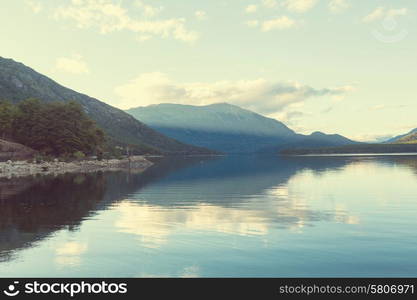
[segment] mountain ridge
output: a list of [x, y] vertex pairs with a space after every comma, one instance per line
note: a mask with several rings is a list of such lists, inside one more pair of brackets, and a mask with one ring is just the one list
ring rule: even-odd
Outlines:
[[56, 82], [48, 77], [21, 63], [0, 56], [0, 99], [8, 100], [13, 103], [17, 103], [28, 98], [37, 98], [45, 102], [61, 101], [66, 102], [71, 101], [75, 101], [81, 104], [84, 110], [108, 135], [116, 144], [126, 145], [130, 144], [137, 145], [144, 152], [171, 154], [212, 154], [210, 150], [185, 144], [168, 137], [158, 132], [126, 113], [122, 110], [111, 106], [97, 99], [70, 89]]
[[178, 140], [200, 146], [206, 147], [210, 145], [212, 149], [228, 153], [270, 153], [278, 151], [284, 146], [293, 147], [311, 146], [335, 146], [356, 143], [339, 135], [327, 135], [318, 131], [310, 135], [304, 135], [298, 134], [278, 120], [266, 117], [254, 112], [235, 105], [223, 102], [200, 106], [165, 103], [133, 108], [126, 111], [146, 123], [151, 127]]

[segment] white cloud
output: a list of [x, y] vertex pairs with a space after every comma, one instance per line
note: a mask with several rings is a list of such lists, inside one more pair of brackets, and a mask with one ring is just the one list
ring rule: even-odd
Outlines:
[[200, 20], [205, 20], [207, 19], [207, 15], [205, 11], [202, 11], [200, 10], [195, 12], [195, 17]]
[[257, 20], [250, 20], [246, 22], [246, 24], [248, 27], [252, 27], [253, 28], [258, 26], [259, 25], [259, 21]]
[[[290, 105], [284, 109], [284, 110], [269, 116], [279, 120], [284, 123], [288, 126], [291, 126], [294, 130], [298, 123], [298, 122], [301, 118], [305, 118], [312, 115], [311, 113], [307, 113], [297, 110], [298, 109], [304, 105], [298, 105], [304, 103], [295, 103], [295, 105]], [[298, 129], [297, 132], [299, 132]]]
[[87, 65], [83, 60], [82, 56], [77, 54], [76, 54], [71, 57], [61, 57], [56, 59], [55, 65], [55, 69], [59, 71], [74, 74], [85, 74], [89, 73], [89, 69]]
[[276, 30], [280, 30], [287, 29], [293, 27], [296, 23], [294, 20], [286, 16], [283, 16], [278, 18], [265, 21], [262, 24], [262, 31], [267, 32], [267, 31]]
[[346, 86], [342, 87], [318, 89], [295, 82], [272, 82], [261, 78], [252, 80], [224, 81], [220, 81], [209, 83], [200, 82], [182, 83], [173, 82], [166, 74], [160, 73], [147, 73], [141, 75], [125, 84], [120, 86], [115, 89], [115, 93], [120, 97], [120, 101], [112, 104], [124, 109], [140, 106], [163, 103], [171, 103], [197, 105], [205, 105], [214, 103], [225, 102], [231, 103], [257, 112], [270, 115], [281, 111], [292, 104], [292, 109], [296, 103], [299, 106], [302, 102], [310, 98], [325, 96], [343, 95], [352, 90], [352, 87]]
[[27, 6], [36, 14], [40, 13], [42, 11], [43, 7], [41, 3], [37, 1], [29, 0], [27, 0], [26, 3]]
[[[150, 36], [169, 37], [186, 42], [195, 41], [199, 37], [198, 33], [188, 30], [185, 25], [185, 18], [180, 18], [162, 19], [160, 20], [140, 19], [130, 16], [125, 8], [122, 7], [119, 1], [107, 0], [72, 0], [71, 4], [57, 8], [54, 15], [55, 19], [60, 20], [70, 20], [75, 21], [77, 28], [93, 28], [98, 29], [100, 33], [105, 34], [122, 31], [129, 31], [140, 35]], [[143, 9], [143, 13], [148, 17], [156, 15], [156, 10], [148, 8], [148, 6], [143, 6], [142, 2], [137, 2], [137, 6]]]
[[277, 2], [276, 0], [263, 0], [262, 2], [263, 6], [268, 7], [266, 8], [271, 8], [276, 7], [278, 3]]
[[378, 7], [368, 15], [367, 16], [363, 18], [363, 22], [367, 23], [372, 22], [376, 20], [384, 18], [385, 14], [385, 8], [383, 7]]
[[136, 6], [141, 9], [144, 16], [152, 18], [159, 14], [164, 8], [161, 6], [154, 6], [147, 4], [146, 5], [143, 1], [137, 0], [135, 3]]
[[254, 13], [256, 12], [258, 8], [257, 5], [248, 5], [245, 10], [246, 13], [251, 14], [249, 13]]
[[408, 9], [407, 8], [393, 9], [387, 9], [384, 7], [378, 7], [368, 15], [363, 18], [363, 22], [365, 23], [369, 23], [380, 20], [386, 18], [394, 18], [394, 17], [407, 15], [408, 11]]
[[317, 4], [318, 0], [286, 0], [283, 4], [283, 6], [287, 8], [290, 11], [294, 12], [303, 13], [310, 10], [311, 9]]
[[392, 9], [387, 11], [387, 16], [389, 17], [393, 17], [407, 15], [408, 11], [408, 9], [406, 8], [402, 8], [398, 9]]
[[328, 5], [330, 11], [334, 13], [338, 13], [342, 12], [346, 10], [351, 6], [348, 0], [330, 0], [329, 4]]

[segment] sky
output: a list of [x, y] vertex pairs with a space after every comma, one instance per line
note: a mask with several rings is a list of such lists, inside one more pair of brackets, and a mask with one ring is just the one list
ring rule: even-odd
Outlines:
[[19, 61], [63, 85], [122, 109], [161, 103], [174, 103], [200, 105], [222, 102], [231, 103], [281, 121], [297, 132], [306, 134], [316, 131], [340, 134], [359, 141], [376, 141], [417, 128], [417, 87], [415, 83], [417, 76], [417, 4], [415, 0], [215, 0], [208, 1], [171, 0], [2, 0], [0, 11], [0, 56]]

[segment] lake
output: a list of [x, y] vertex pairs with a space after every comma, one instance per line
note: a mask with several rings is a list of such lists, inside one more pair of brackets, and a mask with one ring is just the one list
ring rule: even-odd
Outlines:
[[229, 156], [213, 158], [164, 158], [143, 173], [123, 172], [85, 174], [69, 174], [62, 176], [0, 180], [0, 277], [335, 277], [356, 277], [417, 276], [417, 156], [305, 157], [252, 156]]

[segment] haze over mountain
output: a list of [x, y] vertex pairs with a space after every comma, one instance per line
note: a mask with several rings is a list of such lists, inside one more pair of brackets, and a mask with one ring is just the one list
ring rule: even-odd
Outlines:
[[203, 106], [197, 106], [173, 104], [160, 104], [134, 108], [127, 110], [129, 114], [144, 122], [154, 129], [180, 141], [202, 147], [206, 147], [228, 153], [238, 153], [275, 152], [283, 148], [338, 146], [343, 145], [354, 144], [355, 142], [339, 135], [327, 135], [317, 131], [309, 136], [298, 134], [279, 121], [227, 103], [220, 103]]
[[26, 66], [11, 59], [7, 59], [0, 57], [0, 99], [11, 101], [13, 103], [17, 103], [28, 98], [37, 98], [45, 102], [61, 101], [66, 102], [71, 101], [75, 101], [81, 104], [88, 116], [97, 122], [98, 126], [102, 128], [112, 140], [116, 144], [124, 145], [129, 144], [133, 144], [139, 147], [140, 151], [157, 153], [190, 154], [198, 154], [211, 153], [211, 151], [182, 143], [166, 136], [150, 128], [123, 111], [86, 95], [79, 93], [60, 85], [54, 81]]

